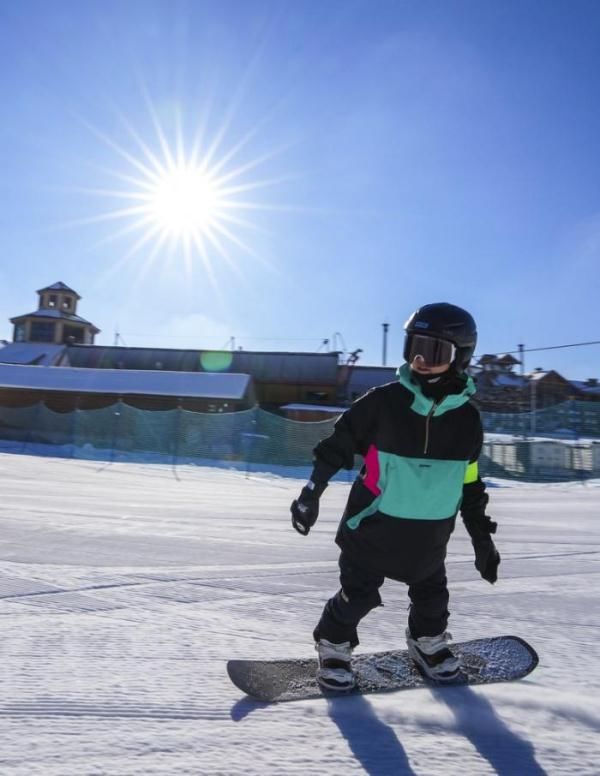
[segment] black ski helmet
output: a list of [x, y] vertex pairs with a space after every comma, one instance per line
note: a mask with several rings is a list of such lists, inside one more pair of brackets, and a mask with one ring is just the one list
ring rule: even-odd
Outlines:
[[466, 310], [448, 303], [433, 303], [422, 306], [413, 313], [405, 324], [405, 331], [404, 358], [408, 361], [411, 335], [416, 334], [433, 337], [451, 342], [456, 348], [456, 354], [453, 364], [458, 373], [464, 371], [468, 366], [475, 349], [477, 338], [477, 331], [474, 319]]

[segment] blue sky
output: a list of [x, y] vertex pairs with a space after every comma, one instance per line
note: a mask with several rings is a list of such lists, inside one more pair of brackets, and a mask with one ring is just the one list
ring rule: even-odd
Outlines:
[[[316, 350], [325, 338], [348, 351], [363, 348], [362, 363], [381, 364], [382, 322], [389, 321], [388, 364], [401, 361], [403, 321], [418, 304], [445, 300], [467, 307], [479, 322], [479, 354], [600, 339], [599, 269], [600, 247], [600, 5], [592, 0], [563, 2], [328, 0], [111, 1], [22, 1], [0, 7], [0, 169], [2, 256], [0, 267], [0, 339], [13, 337], [8, 318], [35, 309], [37, 289], [61, 279], [82, 294], [79, 312], [102, 330], [96, 343], [112, 344], [117, 327], [125, 344], [219, 349], [235, 336], [235, 345], [254, 350]], [[159, 242], [166, 225], [119, 212], [140, 204], [139, 193], [168, 168], [168, 152], [187, 167], [197, 138], [198, 160], [229, 188], [227, 209], [212, 214], [219, 223], [192, 251], [170, 223], [170, 239]], [[556, 368], [570, 378], [600, 377], [600, 345], [528, 354], [525, 367]]]

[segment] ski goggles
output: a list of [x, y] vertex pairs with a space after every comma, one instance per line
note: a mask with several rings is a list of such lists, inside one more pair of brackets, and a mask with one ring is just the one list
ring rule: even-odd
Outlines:
[[456, 351], [456, 347], [449, 341], [427, 336], [413, 334], [409, 336], [408, 346], [406, 358], [411, 365], [416, 357], [421, 357], [427, 367], [435, 367], [450, 364], [454, 361]]

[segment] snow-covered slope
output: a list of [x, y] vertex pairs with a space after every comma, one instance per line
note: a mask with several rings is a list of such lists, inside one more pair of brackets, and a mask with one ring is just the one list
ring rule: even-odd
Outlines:
[[[224, 664], [229, 657], [312, 655], [311, 632], [325, 599], [337, 589], [335, 528], [349, 485], [335, 482], [323, 497], [320, 521], [307, 539], [292, 531], [288, 505], [301, 485], [300, 481], [206, 468], [96, 463], [0, 454], [0, 622], [1, 626], [0, 765], [1, 776], [62, 776], [184, 774], [416, 774], [420, 776], [557, 774], [591, 776], [600, 773], [600, 710], [598, 670], [600, 663], [600, 489], [597, 485], [515, 486], [491, 488], [490, 513], [500, 524], [497, 542], [503, 557], [500, 582], [493, 587], [480, 580], [473, 567], [470, 542], [459, 525], [450, 545], [451, 629], [456, 639], [513, 632], [528, 639], [540, 653], [540, 665], [529, 679], [514, 684], [422, 690], [386, 695], [264, 706], [244, 698], [228, 681]], [[408, 602], [402, 585], [387, 582], [382, 591], [385, 605], [363, 621], [360, 649], [371, 650], [401, 646]]]

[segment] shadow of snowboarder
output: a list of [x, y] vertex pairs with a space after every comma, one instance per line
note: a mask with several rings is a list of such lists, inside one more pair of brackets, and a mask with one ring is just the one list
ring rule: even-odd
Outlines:
[[[331, 719], [337, 726], [358, 761], [368, 776], [416, 776], [408, 761], [404, 748], [391, 727], [378, 719], [370, 703], [362, 696], [356, 695], [351, 697], [327, 698], [328, 710]], [[246, 696], [235, 703], [230, 712], [231, 720], [238, 723], [257, 710], [266, 708], [273, 704], [261, 702]]]
[[368, 701], [361, 694], [346, 698], [328, 698], [329, 714], [332, 720], [338, 727], [364, 771], [370, 776], [416, 776], [411, 767], [404, 748], [391, 727], [379, 719]]
[[487, 760], [499, 776], [546, 776], [546, 772], [536, 761], [534, 748], [531, 743], [511, 730], [495, 712], [489, 700], [475, 692], [469, 687], [452, 687], [438, 688], [432, 687], [431, 691], [435, 698], [444, 702], [454, 714], [457, 725], [457, 731], [467, 738], [483, 758]]

